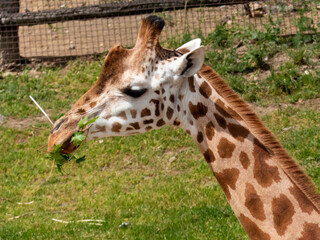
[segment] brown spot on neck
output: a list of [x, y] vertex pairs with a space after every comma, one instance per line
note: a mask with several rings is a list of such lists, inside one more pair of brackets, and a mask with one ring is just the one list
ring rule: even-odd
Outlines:
[[302, 211], [307, 213], [310, 214], [313, 210], [318, 211], [313, 204], [301, 190], [295, 185], [289, 189], [290, 193], [295, 197]]
[[302, 237], [297, 240], [319, 240], [320, 234], [320, 228], [319, 224], [307, 223], [305, 223], [303, 227], [302, 236]]
[[292, 218], [295, 212], [293, 205], [289, 199], [283, 194], [281, 194], [278, 198], [274, 198], [272, 201], [272, 209], [274, 225], [277, 232], [280, 236], [284, 235], [287, 228], [292, 222]]
[[197, 135], [197, 139], [198, 143], [201, 143], [203, 140], [203, 136], [202, 132], [199, 131]]
[[226, 169], [219, 173], [214, 172], [214, 174], [222, 188], [228, 200], [230, 200], [231, 196], [230, 194], [229, 187], [234, 190], [235, 190], [236, 186], [236, 183], [238, 179], [240, 172], [239, 170], [235, 168], [230, 168], [232, 169]]
[[242, 142], [243, 142], [245, 138], [247, 138], [249, 134], [249, 130], [242, 126], [237, 124], [228, 124], [228, 126], [227, 126], [230, 133], [234, 138]]
[[212, 94], [212, 90], [208, 83], [206, 81], [202, 81], [204, 82], [200, 85], [200, 87], [199, 91], [202, 96], [208, 99], [211, 95]]
[[246, 184], [245, 195], [245, 205], [248, 209], [253, 217], [257, 219], [262, 221], [266, 219], [265, 213], [264, 210], [264, 205], [260, 197], [257, 193], [253, 185], [249, 183]]
[[260, 185], [264, 187], [268, 187], [274, 182], [272, 181], [279, 182], [280, 178], [279, 171], [276, 166], [271, 166], [266, 163], [266, 160], [270, 159], [271, 155], [265, 147], [261, 144], [259, 140], [255, 139], [254, 140], [253, 152], [254, 162], [254, 167], [253, 169], [255, 178]]
[[208, 122], [205, 128], [205, 133], [208, 139], [209, 140], [211, 141], [215, 133], [214, 126], [212, 122]]
[[213, 153], [210, 149], [208, 149], [203, 153], [205, 154], [203, 154], [205, 158], [208, 163], [214, 162], [215, 158], [214, 154]]
[[214, 113], [214, 117], [215, 117], [217, 122], [221, 128], [226, 129], [227, 124], [225, 119], [220, 115], [216, 113]]
[[247, 169], [249, 167], [250, 163], [250, 161], [247, 154], [245, 152], [241, 152], [239, 156], [239, 159], [244, 169]]
[[200, 101], [197, 105], [193, 105], [192, 102], [189, 102], [189, 108], [192, 115], [195, 119], [199, 119], [198, 118], [206, 116], [206, 114], [208, 111], [208, 110], [207, 106], [203, 105]]
[[234, 144], [228, 140], [226, 138], [222, 137], [217, 147], [219, 155], [222, 158], [231, 158], [233, 154], [233, 152], [235, 148], [235, 144]]
[[189, 88], [191, 92], [196, 92], [194, 82], [194, 77], [192, 76], [188, 78]]
[[271, 239], [270, 235], [264, 232], [259, 228], [257, 224], [256, 224], [243, 214], [240, 214], [240, 216], [238, 218], [240, 222], [244, 228], [246, 232], [251, 240], [269, 240]]

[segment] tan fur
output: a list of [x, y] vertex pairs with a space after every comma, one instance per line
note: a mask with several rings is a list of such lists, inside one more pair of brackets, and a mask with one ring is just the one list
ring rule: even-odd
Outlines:
[[296, 162], [290, 157], [286, 151], [276, 139], [274, 135], [266, 128], [262, 122], [251, 109], [222, 79], [213, 69], [204, 64], [199, 72], [200, 76], [207, 80], [216, 91], [229, 103], [230, 107], [236, 111], [243, 119], [249, 127], [255, 137], [259, 139], [279, 161], [280, 165], [288, 176], [309, 199], [320, 213], [320, 195], [316, 192], [316, 188], [310, 179]]

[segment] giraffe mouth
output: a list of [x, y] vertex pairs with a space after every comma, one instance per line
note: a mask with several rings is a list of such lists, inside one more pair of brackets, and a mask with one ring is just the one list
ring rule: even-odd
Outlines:
[[62, 150], [61, 152], [65, 154], [70, 154], [75, 151], [75, 150], [79, 148], [79, 146], [75, 146], [71, 141], [72, 136], [66, 140], [62, 145]]

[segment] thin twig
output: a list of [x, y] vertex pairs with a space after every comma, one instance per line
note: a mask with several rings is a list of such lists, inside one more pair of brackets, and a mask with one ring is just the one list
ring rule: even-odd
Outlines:
[[87, 223], [93, 225], [97, 225], [102, 226], [103, 224], [97, 222], [104, 222], [104, 220], [87, 219], [74, 221], [69, 221], [61, 220], [53, 218], [52, 219], [53, 221], [67, 224], [74, 223], [81, 223], [79, 222]]
[[35, 212], [30, 212], [17, 216], [12, 217], [8, 219], [6, 219], [10, 221], [11, 220], [17, 219], [25, 216], [33, 214]]
[[29, 96], [30, 98], [42, 112], [52, 125], [53, 125], [53, 122], [52, 121], [47, 114], [36, 101], [31, 95]]
[[34, 201], [29, 201], [31, 202], [21, 203], [23, 202], [19, 202], [16, 204], [23, 205], [28, 205], [34, 203]]

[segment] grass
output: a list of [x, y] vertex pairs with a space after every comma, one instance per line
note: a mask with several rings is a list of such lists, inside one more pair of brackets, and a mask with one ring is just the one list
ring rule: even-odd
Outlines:
[[[100, 71], [103, 57], [100, 61], [88, 62], [72, 62], [65, 69], [53, 68], [38, 68], [39, 77], [31, 77], [28, 69], [18, 76], [8, 75], [0, 79], [0, 113], [9, 119], [27, 119], [32, 123], [22, 128], [10, 127], [6, 125], [0, 126], [0, 239], [246, 239], [246, 235], [226, 201], [222, 191], [197, 148], [189, 136], [180, 130], [169, 127], [135, 136], [117, 137], [89, 142], [79, 149], [79, 155], [86, 154], [87, 160], [79, 165], [67, 164], [64, 169], [66, 173], [61, 175], [45, 156], [46, 143], [50, 128], [49, 124], [41, 122], [37, 123], [31, 119], [41, 115], [27, 96], [32, 94], [48, 112], [53, 119], [57, 119], [60, 114], [65, 112], [95, 81]], [[208, 46], [206, 62], [219, 72], [242, 97], [257, 104], [274, 104], [278, 102], [295, 102], [301, 99], [320, 98], [319, 72], [319, 39], [315, 38], [310, 42], [296, 38], [282, 39], [276, 37], [280, 30], [276, 23], [270, 22], [265, 32], [249, 29], [230, 29], [222, 26], [203, 40]], [[271, 129], [289, 152], [306, 170], [316, 184], [320, 189], [320, 111], [307, 108], [287, 107], [267, 113], [262, 117], [267, 126]], [[69, 224], [54, 222], [52, 218], [68, 221], [75, 221], [83, 219], [100, 219], [104, 221], [101, 226], [73, 222]], [[182, 41], [195, 37], [189, 33], [181, 39], [172, 39], [164, 44], [175, 48]], [[251, 81], [247, 76], [253, 74], [258, 75], [269, 70], [270, 76]], [[278, 66], [271, 61], [279, 53], [286, 55], [286, 59]], [[240, 41], [246, 50], [241, 54], [235, 47]], [[119, 227], [123, 223], [129, 223], [128, 227]], [[32, 202], [31, 204], [18, 204]]]

